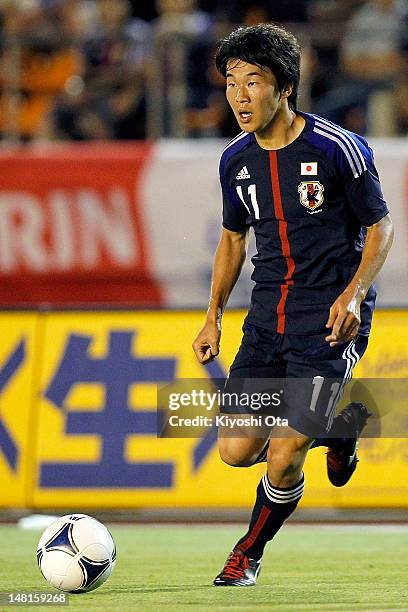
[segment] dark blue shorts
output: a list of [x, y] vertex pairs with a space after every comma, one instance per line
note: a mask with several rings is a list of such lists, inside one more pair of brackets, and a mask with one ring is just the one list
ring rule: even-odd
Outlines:
[[[257, 389], [253, 379], [263, 379], [261, 392], [265, 390], [265, 382], [269, 380], [273, 383], [268, 391], [273, 391], [274, 387], [284, 391], [282, 405], [276, 412], [276, 416], [287, 418], [291, 427], [302, 434], [312, 437], [324, 436], [329, 432], [335, 416], [336, 406], [342, 395], [345, 384], [351, 379], [353, 369], [366, 350], [368, 343], [368, 336], [358, 336], [352, 341], [331, 348], [325, 338], [328, 333], [304, 336], [300, 335], [283, 335], [245, 323], [244, 333], [240, 348], [230, 369], [226, 390], [236, 390], [237, 386], [243, 390], [240, 378], [249, 381], [251, 389]], [[222, 409], [222, 413], [247, 413], [251, 411], [240, 409]]]

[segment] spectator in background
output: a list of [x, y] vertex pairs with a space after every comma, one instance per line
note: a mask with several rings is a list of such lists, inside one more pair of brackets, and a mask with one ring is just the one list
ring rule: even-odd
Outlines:
[[59, 98], [53, 114], [55, 137], [79, 140], [112, 139], [142, 139], [146, 137], [146, 102], [145, 98], [147, 65], [149, 56], [150, 26], [140, 19], [131, 18], [131, 6], [129, 0], [94, 0], [95, 22], [93, 30], [87, 32], [82, 44], [84, 66], [83, 81]]
[[339, 86], [338, 76], [339, 68], [340, 47], [343, 36], [350, 18], [362, 3], [362, 0], [311, 0], [309, 7], [309, 17], [311, 40], [310, 40], [313, 56], [311, 95], [312, 101], [323, 97], [329, 90]]
[[[156, 7], [159, 16], [153, 23], [155, 41], [154, 50], [153, 72], [154, 86], [150, 98], [153, 111], [150, 124], [157, 127], [159, 124], [163, 133], [168, 136], [182, 136], [189, 135], [189, 129], [185, 120], [185, 108], [200, 109], [205, 108], [210, 87], [207, 75], [209, 60], [209, 50], [211, 46], [213, 23], [209, 14], [198, 9], [196, 0], [157, 0]], [[158, 92], [163, 104], [155, 106], [155, 98]]]
[[204, 11], [198, 9], [196, 0], [157, 0], [156, 5], [159, 17], [154, 21], [155, 30], [157, 35], [182, 34], [188, 35], [194, 37], [206, 35], [211, 30], [212, 22], [210, 15]]
[[95, 97], [108, 96], [108, 112], [111, 116], [113, 137], [119, 139], [146, 138], [146, 118], [145, 97], [147, 66], [149, 54], [151, 33], [149, 25], [141, 19], [131, 18], [131, 5], [129, 0], [97, 0], [98, 17], [96, 37], [88, 42], [85, 49], [87, 64], [87, 84]]
[[0, 128], [3, 137], [15, 138], [19, 136], [22, 140], [27, 141], [37, 137], [41, 132], [44, 119], [52, 107], [55, 97], [63, 91], [69, 79], [80, 71], [81, 58], [74, 44], [72, 31], [68, 40], [60, 31], [59, 20], [55, 18], [53, 9], [62, 5], [61, 0], [48, 1], [46, 7], [38, 0], [22, 0], [18, 3], [11, 0], [2, 0], [0, 5], [2, 21], [1, 30], [4, 46], [1, 53], [1, 103]]
[[[403, 64], [401, 49], [402, 20], [401, 5], [395, 0], [368, 0], [349, 20], [346, 33], [341, 46], [340, 63], [343, 83], [324, 96], [316, 107], [316, 112], [354, 131], [366, 133], [369, 127], [372, 134], [375, 129], [378, 135], [392, 131], [391, 121], [395, 113], [393, 101], [396, 84], [400, 76]], [[376, 113], [368, 104], [375, 101], [381, 102]], [[367, 115], [371, 110], [371, 114], [367, 122]]]
[[400, 45], [401, 27], [401, 16], [399, 12], [398, 2], [394, 0], [370, 0], [360, 8], [350, 20], [347, 31], [342, 44], [342, 60], [345, 73], [352, 78], [365, 81], [386, 82], [392, 81], [397, 75], [401, 67]]

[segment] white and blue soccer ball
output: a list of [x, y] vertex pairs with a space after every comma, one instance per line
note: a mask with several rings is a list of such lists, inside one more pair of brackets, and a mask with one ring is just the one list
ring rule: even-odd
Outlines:
[[97, 588], [108, 579], [115, 565], [116, 557], [116, 546], [110, 533], [104, 525], [92, 517], [82, 514], [70, 514], [57, 519], [42, 533], [37, 549], [37, 559], [40, 571], [49, 584], [60, 590], [73, 593], [81, 593], [91, 591]]

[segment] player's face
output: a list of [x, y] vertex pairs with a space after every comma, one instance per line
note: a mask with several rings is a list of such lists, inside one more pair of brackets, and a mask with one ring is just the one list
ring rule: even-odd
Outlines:
[[263, 133], [271, 123], [283, 100], [275, 76], [269, 68], [247, 63], [238, 59], [230, 59], [227, 65], [226, 97], [233, 111], [241, 129], [247, 132]]

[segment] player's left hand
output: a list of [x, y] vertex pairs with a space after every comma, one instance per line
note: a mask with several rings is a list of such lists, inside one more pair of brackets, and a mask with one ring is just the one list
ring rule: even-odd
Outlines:
[[329, 312], [329, 317], [325, 327], [332, 328], [331, 333], [324, 339], [333, 347], [345, 342], [349, 341], [356, 337], [361, 322], [360, 313], [360, 305], [362, 300], [356, 297], [355, 292], [351, 292], [346, 289], [336, 300], [332, 305]]

